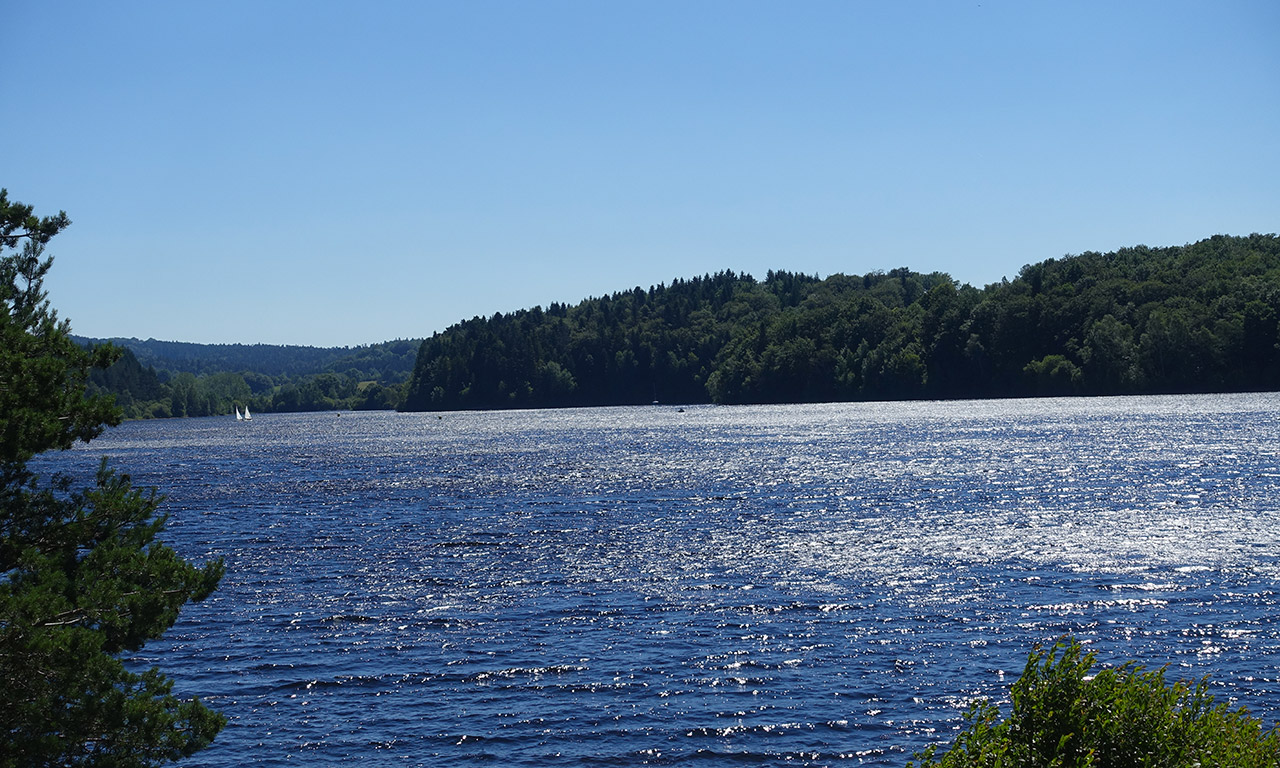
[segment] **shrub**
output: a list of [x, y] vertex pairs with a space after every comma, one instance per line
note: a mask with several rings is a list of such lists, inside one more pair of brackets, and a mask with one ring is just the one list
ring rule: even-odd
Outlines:
[[986, 700], [975, 703], [964, 716], [965, 726], [941, 759], [935, 759], [936, 745], [917, 755], [907, 768], [1222, 768], [1255, 768], [1280, 766], [1280, 732], [1266, 729], [1244, 709], [1230, 710], [1226, 704], [1215, 705], [1206, 678], [1193, 685], [1183, 682], [1165, 683], [1165, 669], [1148, 671], [1132, 662], [1089, 675], [1096, 658], [1075, 641], [1061, 641], [1047, 651], [1038, 646], [1030, 655], [1022, 676], [1011, 689], [1012, 713], [1002, 722], [998, 708]]

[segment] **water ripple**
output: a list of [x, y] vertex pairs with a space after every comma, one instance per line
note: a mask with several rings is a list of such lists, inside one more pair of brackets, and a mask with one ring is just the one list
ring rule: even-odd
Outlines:
[[950, 736], [969, 702], [982, 695], [1004, 700], [1032, 644], [1070, 633], [1087, 640], [1105, 662], [1134, 658], [1191, 679], [1211, 672], [1216, 692], [1274, 721], [1280, 715], [1277, 541], [1280, 531], [1280, 397], [1251, 396], [748, 407], [627, 408], [444, 414], [261, 415], [248, 425], [220, 419], [128, 423], [87, 447], [39, 461], [89, 476], [100, 454], [168, 494], [168, 540], [191, 558], [225, 556], [230, 567], [222, 588], [134, 661], [172, 670], [181, 693], [201, 695], [232, 721], [214, 745], [187, 764], [214, 767], [295, 762], [436, 765], [903, 765], [912, 751]]

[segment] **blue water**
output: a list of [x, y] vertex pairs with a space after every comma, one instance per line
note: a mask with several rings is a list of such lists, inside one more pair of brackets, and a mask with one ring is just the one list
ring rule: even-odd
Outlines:
[[188, 608], [165, 639], [146, 646], [137, 662], [162, 665], [185, 695], [199, 695], [231, 719], [214, 746], [185, 763], [192, 766], [360, 765], [904, 765], [914, 750], [951, 737], [968, 702], [983, 695], [1004, 701], [1033, 644], [1073, 633], [1111, 664], [1134, 658], [1188, 680], [1211, 674], [1216, 694], [1274, 722], [1280, 717], [1277, 537], [1280, 532], [1280, 395], [1248, 395], [855, 405], [596, 409], [448, 414], [309, 414], [126, 423], [90, 445], [44, 462], [89, 473], [99, 456], [168, 494], [166, 538], [190, 559], [225, 556], [229, 573], [213, 598]]

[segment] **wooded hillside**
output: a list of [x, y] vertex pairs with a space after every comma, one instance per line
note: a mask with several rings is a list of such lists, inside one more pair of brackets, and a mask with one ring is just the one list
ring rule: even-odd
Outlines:
[[1133, 247], [1106, 254], [1092, 252], [1026, 265], [1015, 279], [977, 289], [941, 273], [921, 274], [907, 269], [819, 278], [787, 272], [770, 272], [763, 282], [732, 271], [589, 299], [572, 306], [558, 304], [461, 322], [423, 342], [401, 406], [408, 411], [673, 402], [762, 403], [854, 400], [1267, 390], [1280, 389], [1280, 238], [1257, 234], [1246, 237], [1216, 236], [1190, 245], [1164, 248]]
[[[418, 340], [402, 340], [351, 348], [325, 348], [272, 345], [215, 345], [130, 339], [111, 339], [111, 343], [125, 351], [112, 367], [90, 372], [90, 391], [111, 393], [129, 418], [226, 415], [234, 408], [250, 408], [255, 412], [395, 408], [413, 367]], [[83, 345], [98, 344], [102, 340], [76, 339]]]

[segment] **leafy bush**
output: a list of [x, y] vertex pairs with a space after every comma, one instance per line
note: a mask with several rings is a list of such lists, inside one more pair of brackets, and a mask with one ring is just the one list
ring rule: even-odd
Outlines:
[[1012, 713], [1002, 722], [998, 708], [987, 700], [975, 703], [964, 716], [965, 727], [942, 757], [935, 760], [936, 746], [916, 755], [919, 768], [1251, 768], [1280, 766], [1280, 734], [1275, 729], [1264, 731], [1261, 722], [1242, 709], [1230, 710], [1226, 704], [1215, 705], [1205, 678], [1193, 686], [1184, 682], [1166, 684], [1164, 670], [1148, 671], [1132, 662], [1089, 675], [1096, 658], [1075, 641], [1061, 641], [1048, 651], [1038, 647], [1030, 654], [1024, 673], [1012, 688]]

